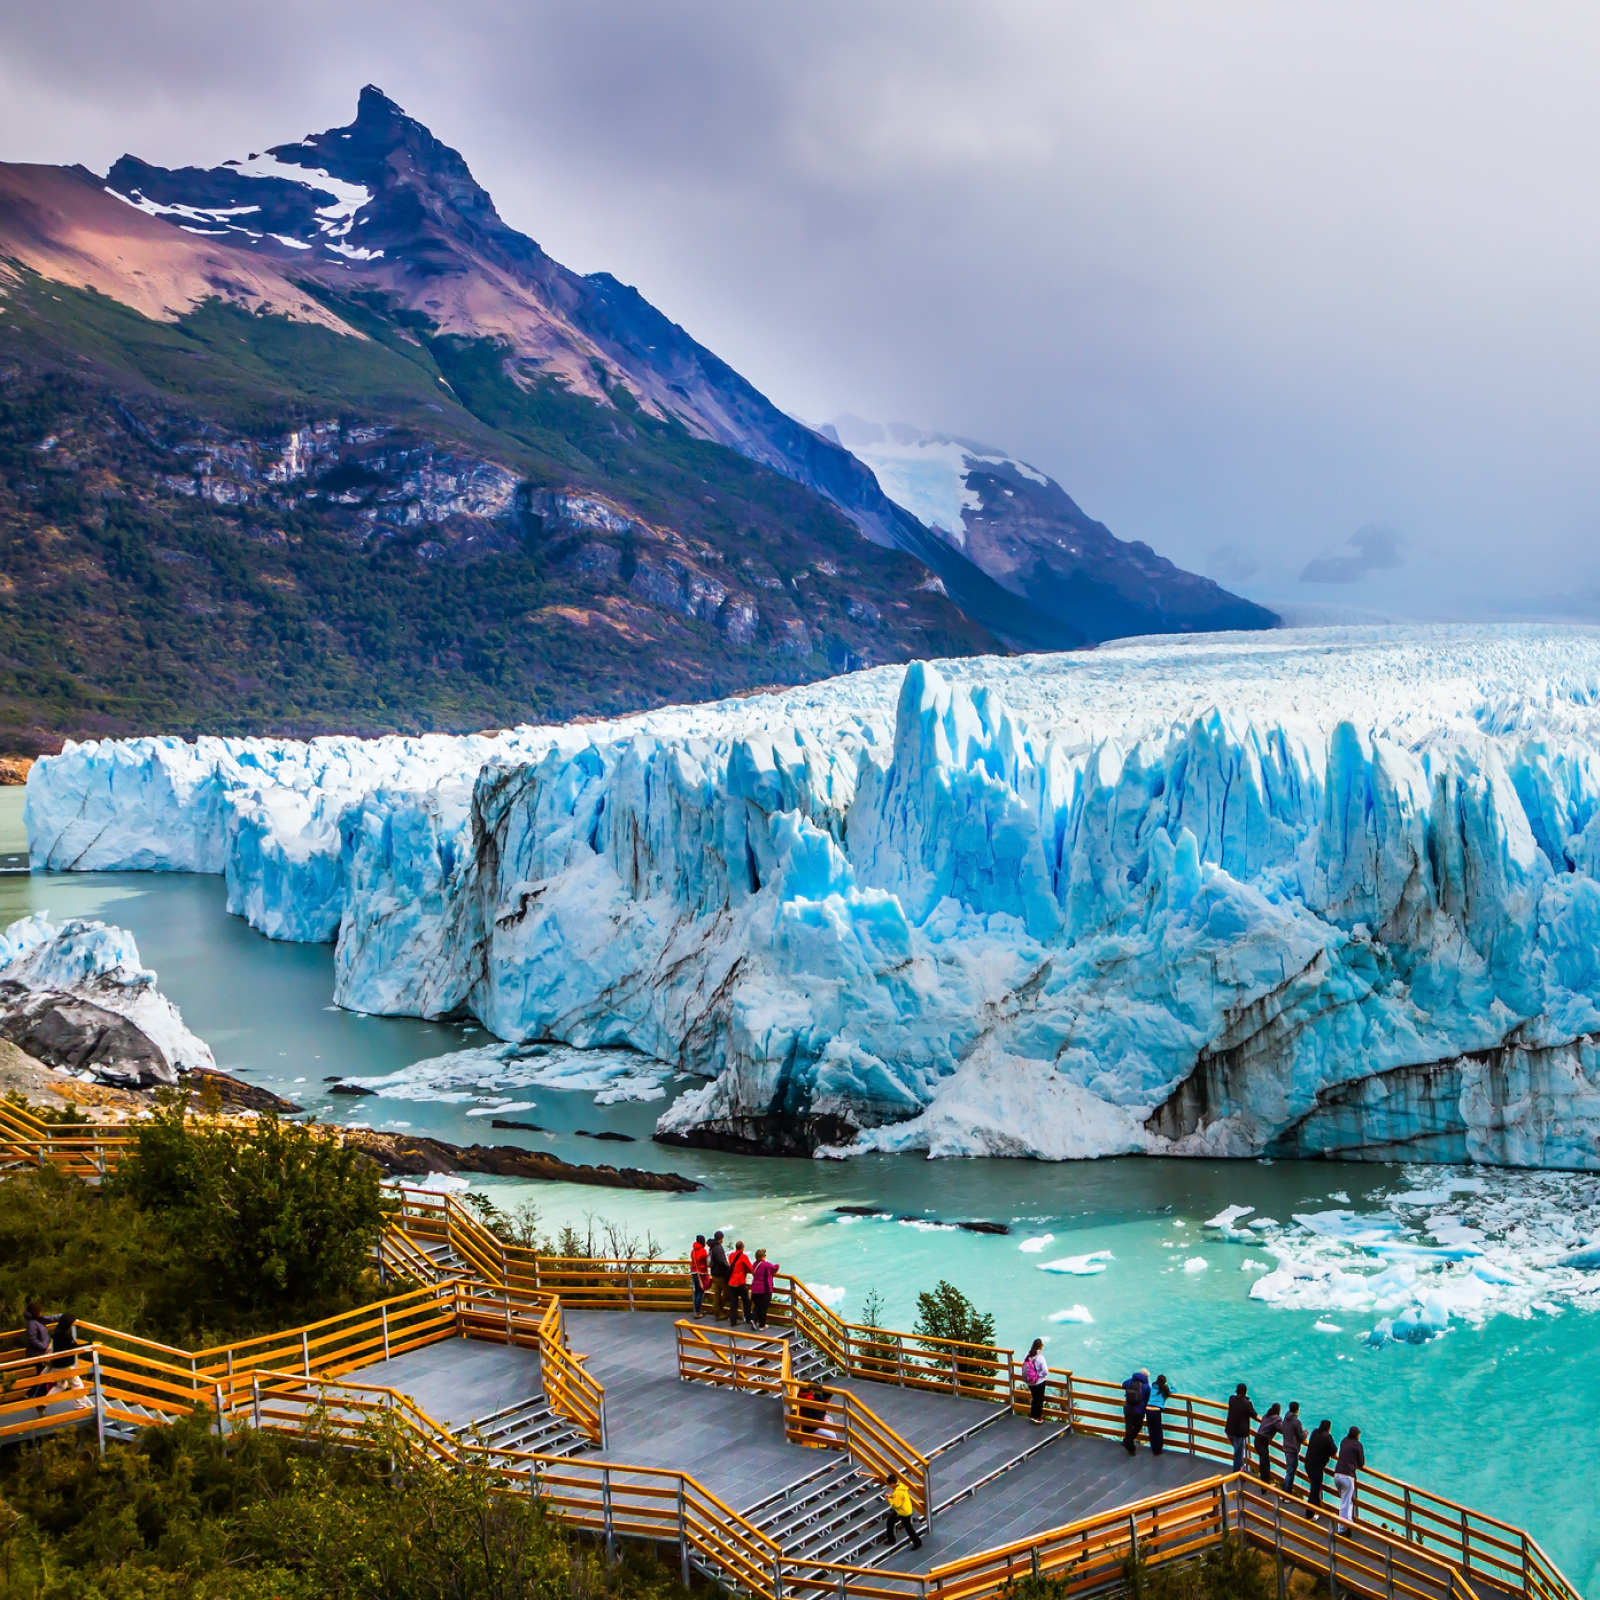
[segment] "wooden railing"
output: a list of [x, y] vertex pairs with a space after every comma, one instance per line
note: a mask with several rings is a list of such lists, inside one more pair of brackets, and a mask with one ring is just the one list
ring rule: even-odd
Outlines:
[[686, 1381], [697, 1381], [730, 1388], [782, 1395], [790, 1375], [790, 1350], [786, 1338], [755, 1334], [681, 1320], [675, 1324], [679, 1378]]
[[[1368, 1469], [1360, 1473], [1357, 1506], [1365, 1525], [1382, 1529], [1421, 1549], [1445, 1558], [1466, 1574], [1544, 1600], [1573, 1595], [1572, 1587], [1534, 1539], [1516, 1527], [1382, 1472]], [[1046, 1386], [1046, 1419], [1068, 1422], [1076, 1432], [1121, 1439], [1125, 1429], [1122, 1386], [1069, 1373], [1053, 1375]], [[1162, 1411], [1167, 1447], [1232, 1465], [1234, 1443], [1225, 1435], [1227, 1404], [1200, 1397], [1175, 1393]], [[1269, 1463], [1275, 1482], [1282, 1484], [1285, 1464], [1280, 1439], [1269, 1443]], [[1026, 1410], [1031, 1396], [1020, 1384], [1013, 1398], [1014, 1410]], [[1253, 1430], [1248, 1445], [1248, 1466], [1253, 1472], [1257, 1459]]]
[[103, 1177], [131, 1144], [131, 1134], [125, 1124], [69, 1123], [47, 1123], [13, 1102], [0, 1100], [0, 1167], [40, 1167], [49, 1165], [82, 1178]]

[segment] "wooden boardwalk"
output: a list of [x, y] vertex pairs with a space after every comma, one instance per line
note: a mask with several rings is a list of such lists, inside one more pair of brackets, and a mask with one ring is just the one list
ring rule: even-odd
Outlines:
[[[1217, 1474], [1216, 1464], [1171, 1450], [1156, 1458], [1143, 1446], [1131, 1460], [1117, 1442], [1043, 1427], [990, 1405], [887, 1384], [841, 1379], [830, 1387], [851, 1391], [930, 1460], [934, 1523], [921, 1552], [901, 1551], [884, 1565], [909, 1572], [1065, 1524], [1079, 1517]], [[786, 1442], [781, 1403], [776, 1397], [679, 1380], [674, 1317], [656, 1313], [570, 1311], [566, 1321], [574, 1351], [586, 1355], [589, 1371], [605, 1386], [608, 1447], [582, 1459], [686, 1470], [733, 1509], [744, 1511], [825, 1464], [828, 1454]], [[528, 1350], [455, 1338], [352, 1373], [348, 1381], [387, 1385], [408, 1394], [438, 1421], [455, 1428], [533, 1395], [540, 1387], [538, 1358]], [[1031, 1449], [1032, 1456], [987, 1482], [988, 1476]]]

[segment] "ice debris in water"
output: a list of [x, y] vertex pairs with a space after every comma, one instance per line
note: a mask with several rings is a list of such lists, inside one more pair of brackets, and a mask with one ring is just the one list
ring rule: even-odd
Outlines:
[[1052, 1233], [1023, 1240], [1018, 1246], [1019, 1250], [1025, 1253], [1039, 1253], [1049, 1244], [1053, 1242], [1055, 1237]]
[[627, 1100], [647, 1101], [664, 1097], [664, 1066], [632, 1051], [602, 1049], [583, 1051], [563, 1046], [529, 1048], [506, 1044], [469, 1048], [420, 1061], [388, 1075], [352, 1078], [345, 1081], [383, 1098], [440, 1103], [468, 1103], [486, 1092], [543, 1088], [594, 1093], [595, 1104], [609, 1104]]
[[1115, 1258], [1110, 1250], [1102, 1250], [1039, 1264], [1041, 1270], [1053, 1273], [1072, 1275], [1092, 1275], [1107, 1271], [1106, 1264]]
[[1047, 1320], [1052, 1323], [1090, 1324], [1095, 1320], [1088, 1308], [1079, 1303], [1072, 1306], [1049, 1314]]
[[777, 693], [596, 723], [465, 737], [88, 741], [33, 765], [25, 811], [34, 863], [59, 868], [222, 872], [231, 909], [274, 938], [336, 941], [334, 999], [363, 1013], [475, 1017], [502, 1039], [631, 1045], [674, 1070], [716, 1079], [666, 1108], [663, 1132], [739, 1131], [780, 1103], [801, 1137], [845, 1139], [818, 1149], [1067, 1158], [1145, 1151], [1214, 1157], [1324, 1155], [1408, 1146], [1437, 1160], [1555, 1168], [1600, 1167], [1600, 961], [1600, 631], [1576, 627], [1458, 625], [1314, 630], [1125, 641], [1085, 653], [890, 666]]
[[1209, 1263], [1204, 1257], [1193, 1257], [1185, 1260], [1183, 1269], [1186, 1274], [1192, 1274], [1207, 1270]]
[[1590, 1175], [1495, 1171], [1469, 1175], [1408, 1167], [1404, 1176], [1414, 1187], [1387, 1195], [1380, 1210], [1296, 1214], [1293, 1225], [1251, 1242], [1275, 1255], [1276, 1268], [1250, 1284], [1251, 1298], [1290, 1309], [1376, 1314], [1368, 1342], [1374, 1346], [1428, 1343], [1458, 1322], [1479, 1326], [1497, 1313], [1522, 1318], [1567, 1304], [1600, 1311], [1600, 1247], [1587, 1243], [1600, 1234], [1600, 1180]]

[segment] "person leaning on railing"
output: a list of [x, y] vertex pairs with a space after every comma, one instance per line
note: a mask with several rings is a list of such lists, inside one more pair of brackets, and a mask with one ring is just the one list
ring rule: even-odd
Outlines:
[[1365, 1466], [1364, 1449], [1360, 1441], [1360, 1428], [1353, 1425], [1339, 1447], [1334, 1480], [1340, 1499], [1339, 1516], [1348, 1521], [1356, 1520], [1355, 1500], [1358, 1474]]
[[1305, 1466], [1308, 1486], [1308, 1500], [1311, 1505], [1318, 1506], [1322, 1504], [1324, 1475], [1327, 1467], [1337, 1454], [1337, 1446], [1333, 1438], [1331, 1419], [1322, 1419], [1311, 1435], [1307, 1445]]
[[753, 1324], [749, 1285], [751, 1262], [745, 1251], [743, 1241], [737, 1241], [732, 1255], [728, 1258], [729, 1276], [728, 1282], [730, 1327], [738, 1326], [739, 1314], [742, 1305], [747, 1324]]
[[[51, 1333], [42, 1302], [34, 1298], [26, 1303], [25, 1332], [25, 1351], [28, 1356], [47, 1357], [51, 1351]], [[49, 1361], [40, 1360], [38, 1373], [42, 1381], [28, 1390], [29, 1398], [43, 1400], [49, 1393], [52, 1384], [48, 1379]], [[47, 1408], [41, 1403], [36, 1409], [41, 1417]]]
[[767, 1251], [763, 1248], [758, 1248], [751, 1272], [751, 1326], [766, 1330], [775, 1277], [780, 1269], [778, 1264], [767, 1260]]
[[1236, 1473], [1244, 1468], [1251, 1431], [1250, 1424], [1259, 1420], [1259, 1414], [1248, 1397], [1248, 1385], [1242, 1382], [1237, 1385], [1235, 1393], [1228, 1398], [1225, 1434], [1233, 1448], [1233, 1469]]
[[1307, 1432], [1303, 1421], [1299, 1415], [1299, 1401], [1290, 1402], [1288, 1410], [1282, 1420], [1281, 1435], [1284, 1458], [1284, 1480], [1283, 1485], [1285, 1492], [1292, 1493], [1298, 1468], [1299, 1456], [1307, 1438]]
[[713, 1318], [719, 1322], [727, 1311], [729, 1272], [729, 1263], [727, 1253], [723, 1244], [724, 1234], [718, 1229], [714, 1234], [709, 1247], [709, 1257], [713, 1291]]

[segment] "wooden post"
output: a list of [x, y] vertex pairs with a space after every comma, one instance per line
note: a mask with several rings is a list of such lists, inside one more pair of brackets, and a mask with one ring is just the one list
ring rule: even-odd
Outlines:
[[383, 1358], [385, 1362], [389, 1362], [390, 1356], [389, 1330], [386, 1304], [379, 1307], [382, 1332], [383, 1350]]
[[1130, 1534], [1130, 1546], [1133, 1559], [1137, 1562], [1139, 1555], [1139, 1546], [1136, 1513], [1130, 1512], [1128, 1518]]
[[1463, 1507], [1460, 1514], [1462, 1566], [1464, 1572], [1470, 1572], [1471, 1568], [1468, 1520], [1468, 1511]]
[[302, 1329], [303, 1374], [308, 1377], [312, 1375], [311, 1358], [310, 1359], [308, 1333]]
[[774, 1600], [783, 1600], [783, 1588], [781, 1564], [781, 1553], [775, 1553], [772, 1558], [773, 1588]]
[[1393, 1544], [1386, 1540], [1384, 1546], [1385, 1594], [1387, 1600], [1395, 1600], [1395, 1591], [1393, 1567]]
[[214, 1394], [217, 1419], [217, 1434], [220, 1439], [225, 1433], [224, 1419], [225, 1417], [221, 1381], [216, 1381], [214, 1385]]
[[1338, 1590], [1336, 1576], [1336, 1548], [1337, 1520], [1331, 1513], [1329, 1517], [1327, 1550], [1329, 1585], [1331, 1600], [1338, 1600]]
[[[105, 1409], [99, 1349], [95, 1348], [91, 1354], [93, 1391], [97, 1438], [99, 1453], [103, 1458], [105, 1452]], [[1526, 1567], [1526, 1551], [1524, 1551], [1524, 1563]]]
[[508, 1291], [505, 1302], [505, 1337], [506, 1343], [509, 1347], [514, 1343], [512, 1323], [512, 1310], [510, 1296]]
[[1404, 1484], [1404, 1505], [1405, 1537], [1408, 1542], [1414, 1542], [1413, 1527], [1413, 1511], [1410, 1484]]
[[602, 1500], [603, 1522], [606, 1556], [607, 1562], [615, 1562], [616, 1554], [611, 1492], [611, 1479], [609, 1466], [602, 1469]]
[[[1277, 1588], [1278, 1600], [1286, 1600], [1286, 1580], [1283, 1553], [1282, 1530], [1282, 1501], [1274, 1496], [1274, 1547], [1276, 1563]], [[1393, 1600], [1392, 1591], [1389, 1600]]]
[[628, 1308], [631, 1313], [635, 1309], [633, 1289], [633, 1275], [630, 1265], [625, 1274]]
[[903, 1346], [903, 1336], [897, 1332], [895, 1336], [896, 1346], [898, 1383], [903, 1387], [905, 1382]]
[[1188, 1441], [1188, 1451], [1192, 1456], [1195, 1452], [1195, 1439], [1192, 1397], [1185, 1397], [1186, 1424]]
[[686, 1502], [683, 1478], [680, 1474], [678, 1479], [677, 1494], [677, 1511], [681, 1582], [686, 1591], [690, 1586], [690, 1563], [686, 1511]]
[[253, 1420], [255, 1428], [259, 1431], [262, 1426], [262, 1414], [259, 1370], [252, 1369]]
[[1030, 1550], [1030, 1563], [1032, 1576], [1036, 1579], [1041, 1576], [1041, 1567], [1038, 1547], [1036, 1543]]
[[[851, 1325], [846, 1323], [842, 1325], [843, 1331], [843, 1370], [847, 1377], [853, 1375], [851, 1345]], [[793, 1297], [793, 1290], [791, 1284], [791, 1297]], [[799, 1320], [796, 1316], [796, 1326]]]

